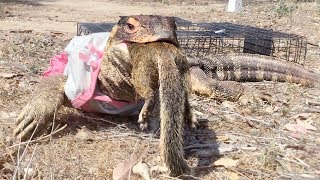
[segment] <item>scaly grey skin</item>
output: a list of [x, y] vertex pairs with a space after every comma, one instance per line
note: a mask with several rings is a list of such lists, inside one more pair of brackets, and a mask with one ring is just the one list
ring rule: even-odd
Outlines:
[[[195, 93], [211, 97], [220, 101], [224, 100], [237, 101], [242, 95], [246, 94], [245, 89], [239, 82], [243, 82], [250, 81], [254, 82], [266, 80], [269, 81], [296, 83], [306, 86], [314, 86], [320, 83], [320, 75], [313, 72], [300, 65], [288, 62], [278, 60], [268, 56], [249, 54], [227, 54], [223, 55], [214, 55], [203, 57], [187, 57], [190, 67], [192, 83], [192, 88]], [[257, 95], [264, 99], [268, 97], [258, 93]]]

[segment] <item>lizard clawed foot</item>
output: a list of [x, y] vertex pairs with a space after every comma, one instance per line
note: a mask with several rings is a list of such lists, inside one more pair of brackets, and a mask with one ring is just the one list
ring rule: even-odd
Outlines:
[[39, 131], [40, 129], [38, 126], [42, 124], [44, 124], [44, 122], [40, 122], [45, 118], [43, 115], [43, 114], [37, 112], [37, 109], [29, 104], [29, 105], [26, 106], [19, 115], [16, 121], [16, 123], [17, 127], [14, 130], [14, 135], [18, 140], [22, 140], [23, 141], [29, 138]]
[[262, 101], [268, 103], [268, 104], [272, 104], [273, 100], [271, 95], [265, 92], [255, 91], [250, 88], [246, 88], [244, 92], [240, 98], [239, 97], [239, 102], [244, 105], [245, 105], [249, 103], [256, 103], [258, 102], [262, 103]]
[[49, 101], [43, 100], [43, 98], [38, 98], [40, 99], [35, 99], [25, 106], [21, 112], [16, 120], [16, 123], [17, 127], [15, 128], [13, 133], [15, 137], [19, 140], [25, 141], [25, 140], [33, 138], [33, 136], [41, 132], [43, 132], [47, 130], [47, 129], [51, 124], [50, 120], [52, 120], [52, 118], [57, 108], [56, 103]]
[[257, 92], [255, 96], [263, 101], [267, 102], [268, 104], [272, 104], [273, 100], [272, 96], [269, 94], [265, 92]]

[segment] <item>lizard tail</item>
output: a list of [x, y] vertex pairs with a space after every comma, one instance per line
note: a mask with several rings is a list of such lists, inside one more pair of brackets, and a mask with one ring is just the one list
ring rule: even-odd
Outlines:
[[161, 124], [160, 145], [161, 152], [164, 162], [169, 169], [172, 176], [176, 176], [191, 171], [184, 157], [183, 144], [183, 133], [185, 114], [186, 109], [185, 105], [187, 89], [186, 90], [184, 78], [177, 66], [173, 58], [162, 58], [158, 59], [159, 77], [160, 115]]
[[204, 66], [209, 66], [212, 72], [212, 76], [220, 80], [228, 80], [244, 82], [245, 81], [252, 81], [252, 82], [265, 80], [270, 81], [283, 82], [296, 83], [301, 84], [307, 86], [313, 86], [320, 83], [320, 75], [298, 64], [282, 61], [266, 56], [250, 54], [230, 54], [228, 55], [216, 55], [210, 58], [204, 59]]

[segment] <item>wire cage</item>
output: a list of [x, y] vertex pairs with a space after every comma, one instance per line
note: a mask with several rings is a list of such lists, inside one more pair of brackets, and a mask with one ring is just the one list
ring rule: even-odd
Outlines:
[[[180, 45], [187, 55], [200, 56], [205, 56], [211, 54], [236, 53], [250, 53], [266, 55], [275, 57], [303, 65], [306, 59], [307, 47], [307, 39], [302, 36], [254, 27], [235, 24], [226, 22], [216, 23], [193, 23], [176, 17], [177, 29], [177, 34]], [[110, 31], [114, 25], [114, 23], [78, 23], [77, 28], [77, 35], [85, 35], [98, 32]]]

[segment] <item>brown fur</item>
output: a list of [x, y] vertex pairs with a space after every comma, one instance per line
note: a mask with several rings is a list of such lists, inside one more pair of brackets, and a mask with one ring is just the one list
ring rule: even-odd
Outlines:
[[139, 121], [145, 128], [147, 125], [147, 119], [154, 106], [154, 97], [159, 89], [161, 130], [160, 141], [160, 146], [161, 152], [164, 162], [171, 172], [171, 175], [178, 175], [189, 172], [190, 170], [184, 158], [183, 145], [183, 125], [185, 121], [187, 121], [192, 124], [196, 123], [192, 115], [188, 99], [189, 89], [189, 71], [186, 59], [182, 51], [172, 44], [161, 42], [153, 42], [155, 43], [139, 44], [134, 44], [129, 47], [129, 51], [131, 56], [131, 60], [133, 64], [132, 75], [132, 82], [138, 96], [145, 100], [145, 103], [139, 115]]

